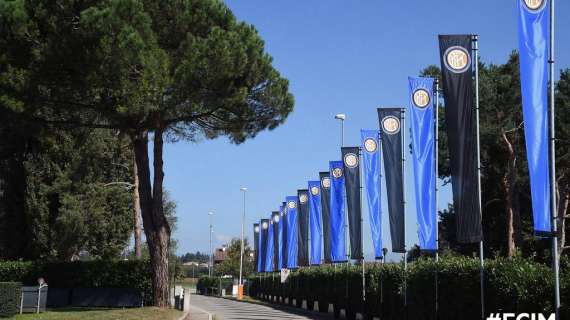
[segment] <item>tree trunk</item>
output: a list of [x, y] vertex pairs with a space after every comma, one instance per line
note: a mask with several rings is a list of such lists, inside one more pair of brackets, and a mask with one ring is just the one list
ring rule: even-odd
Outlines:
[[515, 151], [512, 144], [509, 140], [505, 131], [502, 131], [502, 138], [507, 147], [509, 156], [507, 165], [507, 169], [503, 178], [503, 183], [506, 194], [506, 202], [507, 224], [507, 253], [508, 257], [513, 257], [516, 253], [517, 243], [520, 241], [518, 233], [520, 230], [520, 217], [516, 203], [516, 163], [517, 159]]
[[170, 237], [170, 228], [167, 220], [163, 213], [162, 198], [162, 194], [163, 190], [162, 186], [164, 174], [162, 168], [163, 164], [162, 159], [163, 143], [162, 130], [155, 130], [154, 139], [154, 185], [151, 185], [150, 166], [148, 152], [148, 131], [143, 131], [134, 136], [133, 141], [139, 179], [139, 191], [141, 210], [144, 230], [146, 237], [149, 251], [152, 274], [153, 304], [159, 307], [166, 307], [169, 305], [168, 292], [168, 248]]
[[139, 193], [139, 181], [138, 174], [137, 165], [136, 161], [133, 161], [133, 173], [134, 177], [133, 192], [133, 205], [134, 211], [133, 209], [134, 227], [134, 246], [135, 254], [136, 258], [140, 260], [142, 258], [141, 243], [142, 243], [141, 236], [141, 213]]

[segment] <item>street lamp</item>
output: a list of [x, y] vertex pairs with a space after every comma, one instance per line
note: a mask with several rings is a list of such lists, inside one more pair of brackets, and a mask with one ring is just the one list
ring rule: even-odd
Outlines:
[[214, 213], [211, 210], [209, 213], [208, 211], [210, 225], [209, 226], [209, 234], [210, 254], [209, 273], [209, 277], [211, 277], [213, 272], [213, 258], [212, 239], [213, 228], [212, 223], [212, 217]]
[[243, 285], [242, 281], [243, 267], [244, 244], [244, 228], [246, 209], [246, 194], [247, 188], [243, 187], [239, 189], [243, 192], [243, 212], [241, 228], [241, 243], [240, 262], [239, 286]]
[[344, 114], [336, 114], [334, 118], [341, 121], [341, 147], [344, 146], [344, 122], [346, 118], [346, 115]]

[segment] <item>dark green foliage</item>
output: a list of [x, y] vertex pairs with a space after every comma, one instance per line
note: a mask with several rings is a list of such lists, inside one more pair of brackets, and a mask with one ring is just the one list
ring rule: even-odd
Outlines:
[[21, 283], [15, 282], [0, 282], [0, 317], [10, 317], [16, 314], [18, 310], [20, 304], [21, 290]]
[[217, 277], [201, 276], [198, 280], [196, 287], [197, 292], [201, 294], [208, 295], [217, 294], [217, 295], [221, 294], [221, 290], [224, 289], [226, 290], [226, 294], [231, 294], [234, 281], [232, 278], [223, 278]]
[[[287, 297], [312, 301], [319, 301], [319, 306], [334, 304], [335, 314], [340, 309], [346, 309], [351, 320], [356, 312], [385, 319], [402, 319], [429, 320], [436, 319], [435, 304], [435, 274], [438, 273], [439, 293], [439, 311], [436, 318], [441, 320], [464, 319], [480, 319], [480, 298], [479, 266], [478, 259], [462, 257], [444, 256], [437, 265], [433, 259], [421, 258], [408, 265], [408, 272], [404, 273], [403, 264], [366, 264], [366, 302], [362, 304], [362, 266], [326, 266], [302, 269], [292, 273], [287, 283], [281, 285], [279, 276], [274, 278], [270, 275], [250, 277], [249, 295], [264, 298], [268, 295]], [[487, 312], [540, 312], [547, 313], [552, 312], [553, 292], [553, 280], [551, 270], [545, 265], [521, 258], [509, 259], [486, 260], [485, 284]], [[565, 261], [562, 270], [563, 313], [570, 310], [567, 305], [570, 283], [570, 271]], [[407, 281], [407, 297], [408, 307], [404, 308], [404, 275]]]
[[148, 261], [143, 260], [137, 261], [125, 261], [97, 260], [95, 261], [83, 261], [52, 263], [11, 261], [0, 262], [0, 281], [17, 281], [30, 286], [37, 285], [37, 279], [42, 276], [51, 288], [131, 288], [140, 290], [144, 295], [146, 305], [152, 303], [151, 296], [150, 267]]
[[[223, 276], [230, 275], [235, 278], [239, 278], [240, 266], [241, 240], [237, 238], [233, 238], [230, 242], [226, 250], [227, 255], [225, 260], [215, 267], [214, 271], [217, 276]], [[252, 250], [249, 245], [247, 238], [244, 238], [244, 245], [243, 268], [243, 276], [244, 278], [253, 273], [254, 269], [253, 263], [253, 259], [251, 256]]]

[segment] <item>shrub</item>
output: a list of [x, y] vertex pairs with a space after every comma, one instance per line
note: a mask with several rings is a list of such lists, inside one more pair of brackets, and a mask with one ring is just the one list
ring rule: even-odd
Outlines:
[[119, 260], [115, 261], [105, 260], [95, 260], [93, 261], [83, 261], [51, 263], [38, 261], [34, 262], [28, 262], [12, 261], [0, 262], [0, 281], [15, 281], [23, 283], [25, 285], [37, 286], [37, 278], [43, 277], [49, 286], [53, 288], [130, 288], [139, 290], [143, 293], [145, 300], [145, 305], [152, 304], [151, 273], [149, 261], [133, 260], [125, 261]]
[[[366, 267], [366, 302], [362, 298], [362, 266], [339, 266], [335, 269], [331, 266], [311, 267], [292, 272], [287, 283], [283, 284], [269, 276], [253, 277], [249, 279], [249, 291], [251, 296], [274, 295], [313, 301], [319, 301], [319, 305], [333, 303], [336, 314], [340, 308], [346, 309], [348, 318], [353, 320], [356, 312], [364, 313], [366, 320], [374, 316], [383, 319], [412, 319], [423, 320], [480, 319], [480, 272], [478, 259], [454, 256], [445, 256], [437, 263], [431, 258], [422, 258], [408, 265], [408, 269], [405, 273], [403, 264], [387, 264], [383, 265], [368, 263]], [[484, 277], [486, 312], [511, 312], [515, 313], [530, 312], [552, 313], [553, 309], [553, 275], [549, 267], [531, 260], [518, 257], [511, 259], [500, 258], [486, 261]], [[561, 270], [562, 318], [567, 318], [570, 313], [570, 272], [567, 261], [563, 261]], [[436, 273], [438, 284], [438, 312], [435, 311], [435, 280]], [[404, 297], [404, 279], [406, 280], [407, 296]], [[406, 299], [407, 307], [403, 306]]]
[[16, 314], [20, 303], [21, 291], [21, 283], [13, 282], [0, 282], [0, 317], [10, 317]]

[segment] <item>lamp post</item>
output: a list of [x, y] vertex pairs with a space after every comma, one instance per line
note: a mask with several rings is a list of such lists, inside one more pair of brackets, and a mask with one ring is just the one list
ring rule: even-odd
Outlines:
[[243, 212], [241, 228], [241, 241], [240, 262], [239, 286], [243, 285], [242, 279], [243, 271], [243, 265], [244, 245], [244, 228], [246, 209], [246, 194], [247, 188], [243, 187], [239, 189], [242, 191], [243, 195]]
[[335, 117], [335, 119], [340, 120], [341, 124], [341, 147], [345, 146], [344, 145], [344, 120], [346, 119], [346, 115], [344, 114], [336, 114]]
[[210, 225], [209, 226], [209, 236], [210, 254], [209, 273], [209, 277], [211, 277], [213, 272], [213, 258], [212, 239], [213, 228], [212, 223], [212, 217], [214, 213], [211, 210], [209, 213], [208, 211]]

